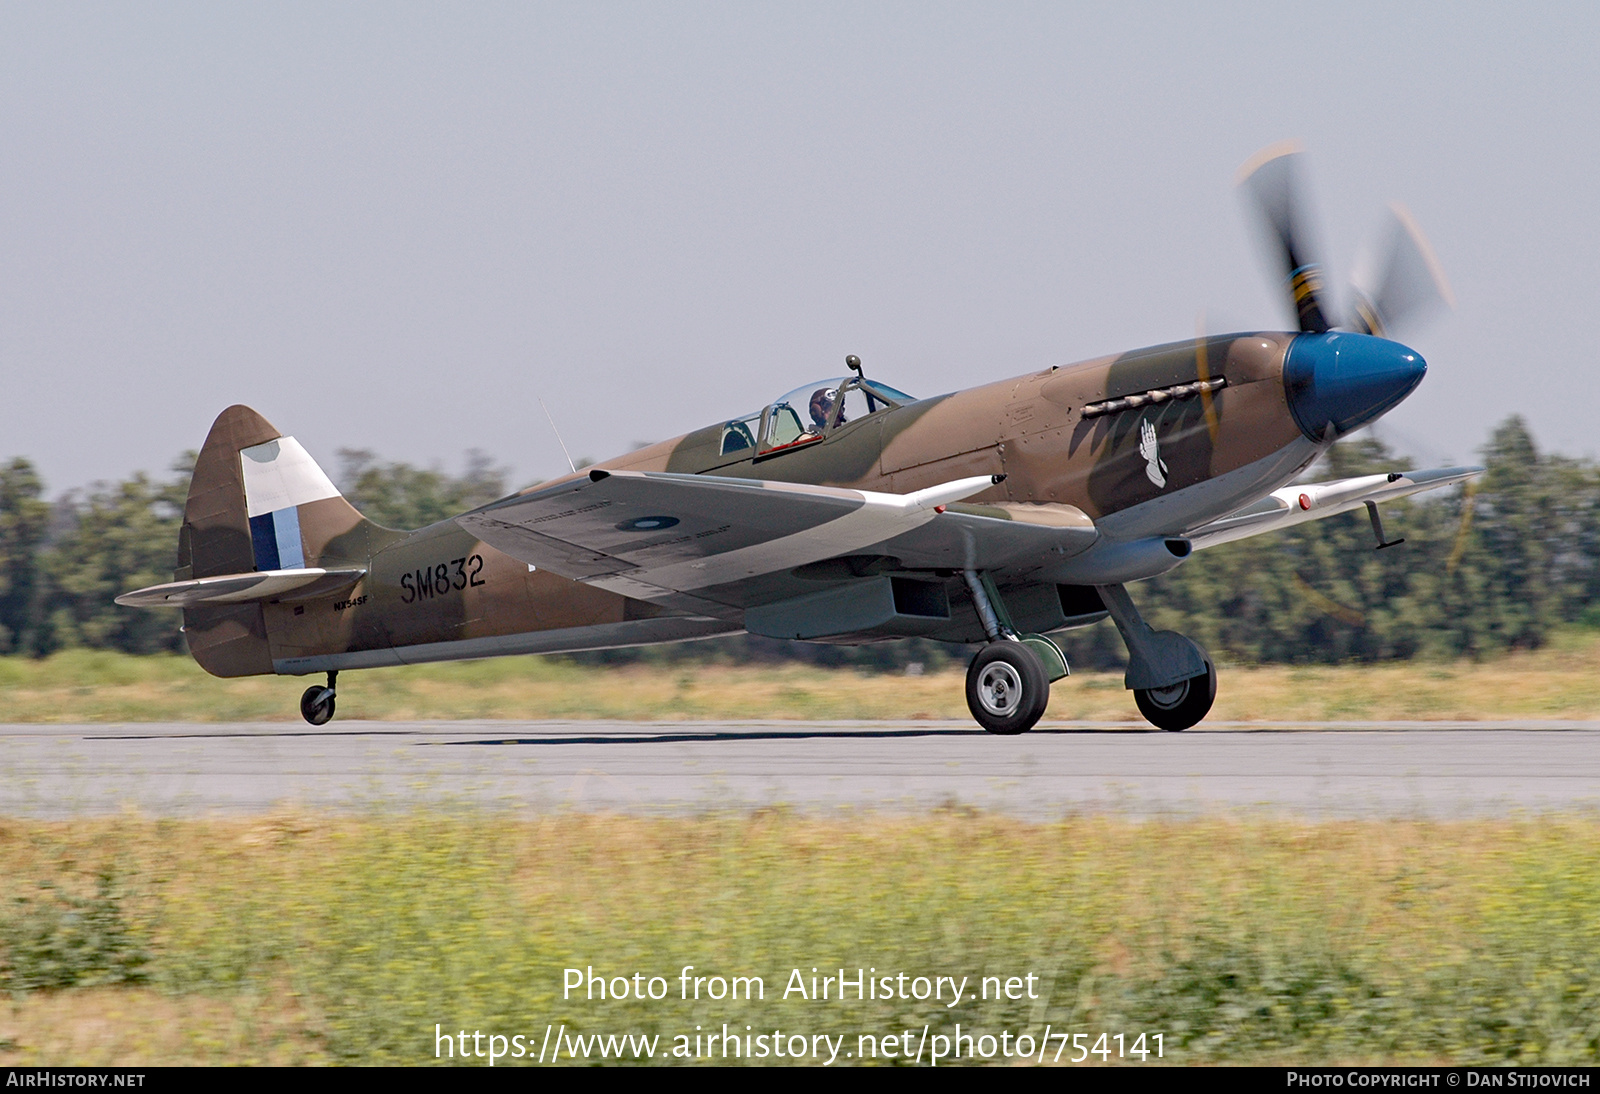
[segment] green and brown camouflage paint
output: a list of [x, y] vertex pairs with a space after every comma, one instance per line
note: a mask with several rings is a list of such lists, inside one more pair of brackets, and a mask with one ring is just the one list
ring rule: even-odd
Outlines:
[[[1043, 523], [1095, 520], [1265, 459], [1301, 438], [1283, 390], [1283, 360], [1293, 334], [1261, 333], [1187, 341], [1045, 370], [894, 408], [837, 426], [816, 442], [765, 455], [752, 449], [722, 456], [723, 422], [600, 463], [599, 468], [699, 473], [904, 493], [973, 475], [1005, 475], [1002, 483], [968, 501], [988, 514]], [[486, 545], [451, 521], [410, 532], [378, 527], [338, 496], [299, 506], [306, 566], [367, 570], [355, 587], [328, 598], [186, 608], [183, 621], [191, 652], [206, 670], [221, 677], [271, 673], [275, 661], [619, 623], [662, 616], [660, 607], [536, 570]], [[234, 406], [217, 418], [198, 458], [180, 537], [177, 580], [251, 571], [254, 566], [238, 452], [281, 436], [271, 424], [248, 407]], [[1220, 376], [1227, 384], [1211, 394], [1085, 418], [1084, 406]], [[1147, 420], [1157, 433], [1168, 481], [1160, 487], [1147, 475], [1138, 432]], [[727, 629], [737, 629], [737, 613], [730, 613]]]

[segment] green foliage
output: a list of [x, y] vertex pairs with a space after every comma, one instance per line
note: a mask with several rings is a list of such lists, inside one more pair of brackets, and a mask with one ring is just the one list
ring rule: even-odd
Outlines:
[[26, 459], [16, 458], [0, 470], [0, 654], [26, 649], [37, 605], [39, 574], [38, 552], [48, 528], [51, 506], [42, 500], [43, 484], [35, 469]]
[[[1153, 625], [1192, 635], [1218, 659], [1250, 663], [1322, 663], [1487, 655], [1542, 646], [1558, 624], [1600, 620], [1600, 466], [1541, 453], [1520, 417], [1499, 425], [1482, 452], [1489, 473], [1469, 487], [1384, 505], [1386, 531], [1406, 543], [1378, 553], [1364, 510], [1203, 551], [1168, 575], [1139, 584], [1134, 597]], [[133, 611], [112, 605], [115, 594], [171, 579], [178, 525], [194, 457], [190, 454], [165, 482], [141, 475], [46, 505], [36, 471], [21, 458], [0, 469], [0, 653], [82, 647], [141, 652], [182, 649], [175, 612]], [[352, 503], [379, 524], [408, 529], [429, 526], [505, 495], [505, 471], [473, 451], [462, 475], [377, 460], [368, 450], [341, 450], [343, 490]], [[967, 657], [965, 649], [920, 639], [852, 647], [735, 636], [663, 649], [604, 651], [574, 656], [585, 663], [797, 661], [893, 670], [917, 661], [930, 671]], [[1408, 465], [1368, 435], [1339, 442], [1307, 478], [1326, 479], [1396, 470]], [[1089, 668], [1116, 668], [1126, 654], [1109, 622], [1061, 635], [1071, 663]]]
[[10, 906], [0, 911], [0, 990], [15, 995], [31, 991], [106, 984], [143, 982], [150, 955], [128, 923], [123, 910], [125, 894], [114, 872], [105, 870], [97, 874], [93, 896], [76, 896], [55, 882], [40, 883], [33, 895], [12, 896]]
[[56, 521], [65, 528], [44, 551], [40, 560], [44, 578], [37, 647], [41, 652], [67, 647], [104, 648], [143, 653], [182, 649], [177, 611], [134, 611], [114, 605], [114, 597], [125, 591], [173, 580], [179, 529], [195, 456], [192, 452], [177, 460], [167, 481], [154, 481], [142, 472], [119, 484], [97, 486], [82, 496], [70, 495], [57, 505]]
[[[1600, 1054], [1600, 830], [1593, 818], [1455, 822], [1125, 822], [1077, 819], [1039, 826], [975, 813], [824, 821], [765, 810], [757, 815], [659, 819], [570, 815], [529, 820], [472, 812], [390, 813], [343, 819], [282, 815], [251, 821], [80, 822], [66, 837], [94, 847], [112, 841], [155, 907], [139, 973], [162, 992], [291, 997], [307, 1008], [314, 1038], [333, 1060], [369, 1063], [435, 1063], [435, 1028], [532, 1035], [535, 1054], [546, 1022], [574, 1033], [692, 1034], [695, 1027], [844, 1033], [851, 1052], [860, 1033], [1029, 1031], [1103, 1032], [1114, 1035], [1163, 1034], [1163, 1063], [1405, 1063], [1594, 1065]], [[1036, 998], [810, 1000], [783, 996], [791, 970], [966, 977], [1035, 977]], [[562, 991], [563, 969], [591, 967], [601, 976], [662, 975], [671, 985], [664, 1000], [596, 999]], [[690, 964], [698, 975], [759, 975], [766, 986], [762, 1001], [681, 999], [677, 973]], [[33, 869], [14, 841], [0, 845], [0, 875]], [[101, 959], [83, 984], [120, 967]]]
[[451, 476], [439, 468], [420, 469], [404, 463], [379, 463], [371, 450], [340, 448], [342, 493], [360, 512], [382, 526], [407, 530], [419, 529], [443, 521], [506, 495], [505, 469], [495, 467], [487, 456], [474, 449], [467, 454], [467, 471], [460, 477]]

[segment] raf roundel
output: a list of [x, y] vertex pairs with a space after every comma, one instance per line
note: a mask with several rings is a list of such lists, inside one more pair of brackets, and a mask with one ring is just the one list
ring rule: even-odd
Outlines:
[[679, 519], [672, 516], [658, 516], [641, 517], [619, 523], [616, 527], [622, 531], [656, 531], [670, 528], [679, 524]]

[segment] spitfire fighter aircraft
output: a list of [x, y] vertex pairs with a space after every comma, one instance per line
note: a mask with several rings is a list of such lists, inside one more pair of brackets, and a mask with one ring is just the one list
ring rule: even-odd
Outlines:
[[974, 719], [994, 734], [1020, 734], [1036, 724], [1068, 663], [1049, 633], [1111, 617], [1130, 653], [1125, 682], [1143, 716], [1159, 728], [1182, 731], [1203, 719], [1215, 698], [1217, 669], [1195, 641], [1145, 624], [1125, 586], [1179, 567], [1198, 549], [1366, 506], [1380, 547], [1387, 545], [1376, 504], [1470, 478], [1476, 467], [1395, 473], [1307, 485], [1289, 485], [1336, 440], [1397, 406], [1424, 377], [1423, 357], [1384, 335], [1446, 292], [1420, 234], [1401, 216], [1379, 275], [1357, 294], [1353, 317], [1338, 330], [1301, 219], [1294, 154], [1274, 149], [1248, 168], [1245, 187], [1264, 213], [1298, 319], [1298, 331], [1216, 335], [1028, 373], [948, 395], [920, 399], [870, 377], [852, 355], [849, 374], [803, 384], [764, 407], [547, 482], [419, 531], [382, 528], [351, 507], [303, 447], [246, 406], [229, 407], [215, 422], [198, 457], [182, 523], [175, 581], [119, 596], [125, 606], [181, 606], [190, 652], [213, 675], [326, 674], [300, 701], [305, 720], [319, 726], [332, 718], [339, 671], [433, 661], [630, 646], [744, 632], [789, 639], [856, 644], [911, 636], [982, 644], [966, 675], [966, 697]]

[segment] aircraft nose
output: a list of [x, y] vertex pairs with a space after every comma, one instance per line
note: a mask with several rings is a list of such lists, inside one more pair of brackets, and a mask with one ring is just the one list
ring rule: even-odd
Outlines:
[[1313, 440], [1323, 441], [1331, 424], [1336, 434], [1344, 434], [1371, 422], [1398, 404], [1422, 381], [1427, 365], [1421, 355], [1402, 344], [1373, 336], [1347, 332], [1298, 335], [1291, 344], [1284, 363], [1284, 382], [1290, 409], [1303, 433]]

